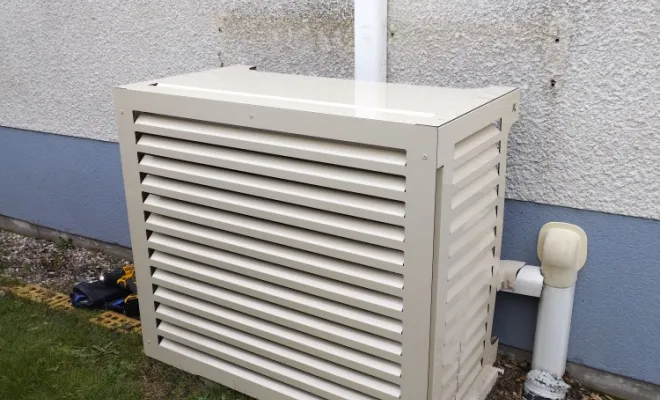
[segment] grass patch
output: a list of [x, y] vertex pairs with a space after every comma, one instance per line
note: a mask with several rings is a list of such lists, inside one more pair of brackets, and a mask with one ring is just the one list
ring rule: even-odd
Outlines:
[[[33, 303], [6, 294], [0, 298], [0, 400], [61, 400], [80, 399], [109, 400], [237, 400], [248, 398], [231, 390], [221, 388], [209, 389], [199, 378], [148, 358], [143, 353], [140, 335], [115, 333], [87, 322], [93, 313], [79, 311], [66, 313], [52, 310], [41, 304]], [[8, 286], [11, 282], [0, 282], [0, 286]]]

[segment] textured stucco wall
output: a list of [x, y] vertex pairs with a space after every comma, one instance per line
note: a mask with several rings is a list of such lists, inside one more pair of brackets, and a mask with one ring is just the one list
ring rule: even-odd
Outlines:
[[[660, 3], [656, 0], [605, 1], [563, 0], [502, 2], [493, 0], [390, 0], [389, 80], [397, 82], [455, 86], [516, 85], [522, 88], [522, 118], [511, 133], [508, 190], [508, 198], [659, 219], [660, 167], [660, 82]], [[0, 125], [111, 141], [115, 140], [110, 90], [114, 85], [236, 63], [254, 64], [265, 70], [342, 77], [352, 77], [353, 15], [352, 0], [212, 0], [148, 2], [138, 1], [39, 1], [5, 0], [0, 6]]]

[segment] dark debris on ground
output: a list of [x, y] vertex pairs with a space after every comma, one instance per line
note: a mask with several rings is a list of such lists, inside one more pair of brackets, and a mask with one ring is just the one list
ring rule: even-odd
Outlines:
[[[526, 375], [530, 369], [530, 362], [523, 360], [518, 360], [502, 356], [498, 356], [495, 366], [503, 371], [498, 380], [495, 386], [487, 398], [487, 400], [517, 400], [522, 398]], [[567, 400], [616, 400], [616, 398], [594, 392], [584, 387], [577, 381], [565, 375], [564, 379], [571, 387]]]

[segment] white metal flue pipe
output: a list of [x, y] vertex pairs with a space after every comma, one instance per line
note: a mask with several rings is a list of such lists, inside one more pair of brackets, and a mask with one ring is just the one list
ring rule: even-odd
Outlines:
[[539, 307], [532, 365], [532, 370], [528, 373], [525, 385], [524, 396], [525, 400], [565, 400], [569, 386], [562, 380], [566, 365], [576, 281], [579, 270], [585, 265], [587, 254], [587, 237], [585, 232], [577, 226], [564, 223], [552, 222], [545, 225], [540, 231], [537, 252], [542, 264], [543, 284]]
[[575, 290], [575, 285], [568, 288], [557, 288], [545, 285], [542, 291], [538, 312], [532, 369], [545, 371], [557, 377], [562, 377], [565, 371]]
[[387, 60], [387, 0], [354, 0], [355, 57], [355, 80], [361, 81], [382, 82], [386, 82]]

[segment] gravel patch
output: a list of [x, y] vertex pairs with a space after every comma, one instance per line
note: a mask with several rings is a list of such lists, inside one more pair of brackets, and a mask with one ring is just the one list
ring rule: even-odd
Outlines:
[[12, 232], [0, 230], [0, 276], [15, 279], [25, 283], [38, 284], [63, 293], [68, 294], [75, 283], [90, 280], [97, 279], [101, 273], [125, 265], [128, 261], [109, 256], [99, 251], [73, 247], [70, 241], [62, 239], [55, 242], [46, 240], [23, 236]]
[[[110, 256], [99, 251], [73, 247], [70, 241], [62, 239], [56, 242], [24, 236], [12, 232], [0, 230], [0, 277], [12, 278], [25, 283], [38, 284], [57, 291], [68, 294], [75, 283], [96, 279], [103, 272], [118, 268], [130, 262]], [[512, 400], [521, 399], [526, 375], [530, 367], [528, 362], [499, 357], [495, 365], [504, 371], [486, 400]], [[568, 400], [613, 400], [615, 398], [593, 392], [581, 386], [579, 382], [565, 377], [566, 382], [572, 386]], [[0, 288], [0, 298], [5, 294]]]

